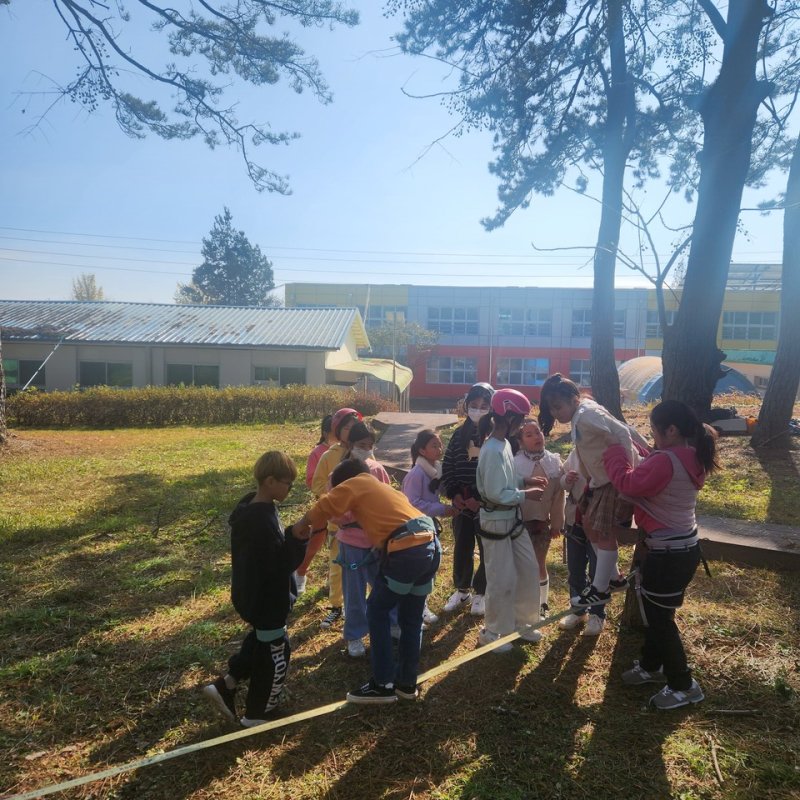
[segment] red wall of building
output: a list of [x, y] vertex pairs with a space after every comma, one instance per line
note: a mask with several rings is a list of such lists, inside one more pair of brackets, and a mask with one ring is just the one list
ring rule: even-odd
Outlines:
[[[550, 374], [559, 372], [566, 376], [570, 375], [570, 362], [574, 359], [589, 359], [590, 353], [589, 348], [550, 348], [496, 347], [491, 349], [491, 362], [494, 375], [490, 373], [490, 351], [488, 347], [438, 345], [429, 356], [447, 356], [459, 358], [477, 359], [477, 381], [485, 381], [499, 388], [503, 386], [494, 382], [498, 358], [549, 358]], [[453, 403], [467, 392], [470, 385], [448, 384], [430, 384], [426, 382], [425, 358], [419, 357], [409, 354], [414, 376], [411, 386], [411, 399], [440, 399]], [[528, 387], [511, 386], [520, 390], [532, 400], [538, 401], [540, 394], [540, 387]], [[640, 355], [636, 349], [622, 349], [615, 351], [616, 358], [621, 361]]]

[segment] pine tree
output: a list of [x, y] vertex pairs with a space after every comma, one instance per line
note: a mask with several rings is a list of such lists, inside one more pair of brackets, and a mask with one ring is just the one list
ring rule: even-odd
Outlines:
[[203, 239], [203, 263], [193, 271], [192, 281], [188, 284], [179, 284], [175, 297], [176, 302], [184, 304], [232, 305], [243, 306], [275, 306], [279, 302], [269, 294], [274, 287], [272, 264], [262, 253], [259, 247], [251, 244], [243, 231], [233, 229], [231, 211], [226, 207], [221, 215], [217, 215], [209, 236]]

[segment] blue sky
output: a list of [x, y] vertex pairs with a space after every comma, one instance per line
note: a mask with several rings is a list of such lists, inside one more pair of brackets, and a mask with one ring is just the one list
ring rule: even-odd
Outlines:
[[[3, 188], [0, 199], [0, 296], [12, 299], [69, 299], [74, 276], [92, 271], [111, 300], [171, 302], [178, 281], [187, 281], [199, 260], [200, 242], [225, 204], [231, 209], [235, 223], [273, 261], [276, 283], [307, 281], [457, 285], [591, 285], [588, 252], [536, 253], [531, 247], [591, 246], [596, 236], [597, 205], [566, 190], [551, 198], [538, 198], [499, 230], [487, 234], [478, 221], [496, 209], [496, 183], [486, 168], [492, 157], [490, 134], [476, 132], [427, 148], [455, 122], [436, 100], [416, 100], [403, 95], [402, 87], [421, 95], [452, 85], [443, 69], [430, 61], [396, 55], [390, 38], [401, 22], [383, 19], [378, 2], [352, 2], [363, 17], [358, 28], [295, 32], [299, 41], [317, 56], [334, 94], [334, 103], [323, 107], [309, 93], [297, 96], [284, 87], [237, 88], [231, 96], [240, 102], [240, 119], [269, 120], [275, 129], [297, 130], [303, 137], [286, 147], [261, 146], [257, 161], [290, 177], [293, 195], [258, 194], [247, 179], [239, 154], [223, 146], [211, 151], [200, 142], [165, 142], [157, 138], [130, 140], [118, 129], [108, 107], [91, 114], [70, 103], [59, 103], [35, 129], [27, 130], [50, 101], [47, 95], [25, 94], [49, 90], [48, 76], [67, 82], [79, 63], [48, 0], [16, 0], [0, 9], [0, 48], [5, 57], [0, 89], [0, 136]], [[750, 212], [734, 248], [734, 261], [780, 261], [782, 213], [764, 217]], [[157, 60], [157, 40], [140, 28], [129, 40], [135, 51]], [[642, 279], [620, 266], [619, 286], [643, 285]], [[690, 221], [691, 208], [676, 199], [674, 223]], [[770, 193], [764, 190], [745, 199], [748, 206]], [[143, 81], [139, 87], [143, 97], [153, 93]], [[663, 238], [658, 247], [667, 253], [669, 241]], [[770, 188], [779, 192], [782, 177]]]

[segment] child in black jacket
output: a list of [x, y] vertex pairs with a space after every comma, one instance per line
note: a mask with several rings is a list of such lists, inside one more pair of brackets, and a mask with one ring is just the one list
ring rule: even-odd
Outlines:
[[264, 723], [276, 708], [284, 685], [290, 658], [290, 648], [286, 633], [286, 620], [294, 599], [292, 592], [292, 574], [304, 558], [307, 541], [300, 532], [296, 537], [290, 528], [283, 530], [275, 505], [288, 495], [297, 473], [295, 465], [285, 453], [270, 451], [261, 456], [255, 464], [254, 473], [258, 488], [241, 499], [230, 516], [232, 567], [231, 597], [235, 609], [252, 628], [245, 638], [238, 653], [229, 658], [227, 673], [203, 688], [204, 694], [229, 721], [236, 723], [235, 688], [241, 681], [250, 679], [244, 715], [239, 721], [243, 727], [250, 727]]

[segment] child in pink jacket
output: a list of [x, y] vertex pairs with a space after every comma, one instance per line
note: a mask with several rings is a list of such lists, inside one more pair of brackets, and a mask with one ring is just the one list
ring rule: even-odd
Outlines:
[[657, 709], [668, 710], [700, 702], [704, 699], [703, 691], [692, 676], [675, 619], [675, 610], [682, 605], [685, 591], [702, 559], [695, 516], [696, 499], [707, 475], [718, 467], [714, 431], [700, 422], [692, 409], [679, 401], [665, 401], [654, 407], [650, 417], [655, 450], [634, 468], [625, 449], [616, 443], [610, 443], [603, 456], [604, 465], [611, 482], [620, 493], [634, 502], [636, 525], [646, 533], [645, 544], [647, 555], [640, 567], [640, 589], [645, 625], [645, 640], [639, 661], [622, 675], [623, 683], [633, 685], [666, 681], [666, 686], [649, 700]]

